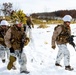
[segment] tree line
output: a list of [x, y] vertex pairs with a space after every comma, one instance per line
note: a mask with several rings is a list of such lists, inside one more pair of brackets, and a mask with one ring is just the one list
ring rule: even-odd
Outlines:
[[66, 14], [73, 16], [71, 17], [76, 18], [76, 10], [75, 9], [73, 10], [60, 10], [52, 12], [48, 12], [38, 13], [34, 13], [31, 15], [35, 18], [41, 17], [45, 16], [43, 17], [50, 17], [48, 18], [55, 17], [61, 17], [61, 19], [64, 15], [68, 15]]
[[[3, 3], [0, 8], [0, 20], [1, 20], [3, 16], [4, 16], [6, 20], [11, 21], [13, 23], [15, 23], [17, 21], [22, 22], [20, 23], [26, 24], [26, 19], [27, 21], [26, 14], [22, 11], [24, 10], [18, 9], [20, 10], [14, 9], [13, 8], [13, 4], [9, 2], [7, 3]], [[1, 15], [1, 13], [2, 13], [2, 14]]]

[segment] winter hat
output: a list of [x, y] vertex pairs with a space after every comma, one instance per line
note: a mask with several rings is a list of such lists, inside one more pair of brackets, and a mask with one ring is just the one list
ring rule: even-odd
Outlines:
[[2, 20], [0, 24], [0, 25], [4, 25], [9, 26], [9, 24], [6, 20]]
[[61, 19], [65, 22], [68, 21], [69, 23], [72, 19], [73, 18], [69, 15], [66, 15]]

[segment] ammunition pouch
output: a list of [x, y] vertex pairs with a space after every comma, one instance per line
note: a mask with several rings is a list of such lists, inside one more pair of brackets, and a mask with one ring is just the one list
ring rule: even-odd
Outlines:
[[68, 39], [67, 41], [68, 37], [69, 36], [65, 36], [62, 35], [58, 36], [56, 40], [62, 43], [68, 43]]
[[[20, 44], [21, 42], [19, 40], [15, 39], [11, 38], [13, 39], [10, 39], [12, 48], [15, 50], [21, 49], [20, 48]], [[12, 49], [11, 51], [13, 51]]]
[[20, 42], [16, 42], [18, 41], [12, 43], [12, 45], [13, 49], [16, 50], [20, 49]]

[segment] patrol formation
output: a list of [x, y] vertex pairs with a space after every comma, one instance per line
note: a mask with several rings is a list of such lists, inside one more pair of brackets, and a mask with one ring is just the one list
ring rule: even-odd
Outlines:
[[[24, 25], [21, 23], [17, 21], [11, 26], [9, 24], [5, 19], [2, 19], [1, 23], [0, 21], [0, 57], [3, 63], [7, 62], [6, 61], [6, 58], [5, 58], [7, 54], [7, 60], [9, 61], [7, 65], [7, 69], [9, 70], [13, 69], [14, 70], [16, 69], [16, 65], [15, 67], [16, 63], [18, 57], [18, 62], [20, 65], [20, 73], [26, 73], [26, 74], [30, 73], [27, 69], [26, 65], [27, 63], [27, 58], [24, 52], [23, 51], [23, 47], [27, 45], [28, 45], [28, 44], [32, 37], [30, 36], [32, 36], [31, 31], [32, 28], [34, 28], [34, 25], [31, 19], [30, 14], [28, 17], [27, 15], [26, 25]], [[61, 66], [60, 62], [64, 56], [64, 60], [65, 70], [71, 71], [75, 69], [71, 67], [70, 62], [70, 53], [67, 47], [67, 43], [70, 43], [74, 48], [75, 46], [75, 45], [73, 41], [73, 37], [75, 37], [71, 35], [71, 32], [70, 23], [72, 19], [73, 18], [69, 15], [65, 15], [63, 18], [63, 24], [59, 25], [57, 25], [54, 29], [53, 35], [52, 36], [51, 45], [54, 50], [56, 48], [56, 44], [58, 46], [59, 50], [56, 58], [55, 65], [56, 66], [60, 66], [61, 68], [62, 64]], [[28, 32], [29, 34], [29, 35], [27, 34]]]

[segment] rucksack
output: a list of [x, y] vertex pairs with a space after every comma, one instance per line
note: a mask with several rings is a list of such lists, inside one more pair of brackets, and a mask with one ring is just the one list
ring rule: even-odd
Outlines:
[[53, 29], [55, 30], [60, 26], [64, 26], [62, 25], [58, 25]]
[[4, 37], [4, 36], [7, 31], [10, 27], [8, 26], [5, 27], [7, 28], [2, 28], [2, 26], [0, 26], [0, 35], [3, 39]]
[[54, 29], [55, 30], [60, 26], [62, 27], [62, 31], [61, 32], [56, 39], [58, 41], [62, 40], [60, 41], [64, 42], [68, 42], [67, 41], [66, 39], [70, 36], [70, 28], [69, 30], [66, 26], [62, 25], [57, 25]]
[[2, 26], [0, 26], [0, 45], [1, 43], [4, 47], [5, 46], [4, 37], [6, 33], [9, 28], [7, 25], [5, 29], [2, 28]]

